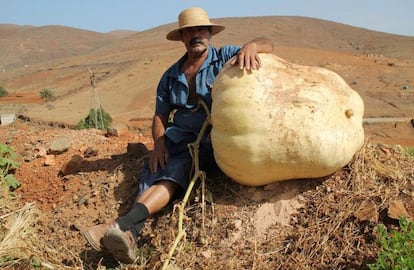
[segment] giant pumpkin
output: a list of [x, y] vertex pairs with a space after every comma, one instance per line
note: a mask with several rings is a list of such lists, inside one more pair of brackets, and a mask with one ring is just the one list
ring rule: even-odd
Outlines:
[[212, 128], [211, 137], [216, 161], [224, 173], [235, 181], [246, 185], [257, 186], [284, 180], [303, 178], [316, 178], [329, 175], [346, 165], [363, 144], [364, 136], [362, 121], [364, 106], [362, 99], [339, 75], [327, 69], [313, 66], [304, 66], [290, 63], [272, 54], [260, 54], [262, 65], [259, 70], [246, 71], [227, 63], [217, 77], [213, 85], [212, 96], [213, 100], [211, 112]]

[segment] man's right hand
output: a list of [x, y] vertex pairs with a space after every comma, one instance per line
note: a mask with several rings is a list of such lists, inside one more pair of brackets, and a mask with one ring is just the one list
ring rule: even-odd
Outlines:
[[157, 172], [158, 168], [164, 169], [165, 165], [168, 160], [169, 156], [168, 152], [163, 135], [162, 137], [158, 138], [154, 146], [154, 150], [151, 152], [149, 160], [149, 168], [151, 172], [152, 173], [153, 173]]

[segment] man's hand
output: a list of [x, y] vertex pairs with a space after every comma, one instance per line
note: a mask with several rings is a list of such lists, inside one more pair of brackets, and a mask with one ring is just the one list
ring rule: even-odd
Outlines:
[[261, 65], [261, 61], [258, 53], [271, 53], [273, 49], [273, 42], [267, 39], [263, 38], [258, 38], [243, 45], [236, 56], [229, 62], [233, 65], [239, 64], [238, 65], [240, 69], [253, 70], [259, 69]]
[[165, 141], [163, 136], [159, 138], [158, 138], [154, 146], [154, 150], [151, 152], [149, 160], [149, 168], [151, 172], [152, 173], [153, 173], [157, 172], [158, 168], [158, 166], [164, 169], [165, 165], [168, 160], [169, 156], [167, 148], [165, 144]]
[[258, 53], [256, 44], [254, 42], [250, 42], [250, 43], [245, 44], [240, 50], [237, 55], [231, 62], [232, 66], [233, 65], [239, 64], [238, 65], [240, 69], [253, 70], [259, 69], [261, 62]]

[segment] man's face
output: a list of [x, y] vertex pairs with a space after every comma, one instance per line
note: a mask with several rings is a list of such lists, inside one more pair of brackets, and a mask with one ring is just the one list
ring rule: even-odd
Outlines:
[[196, 27], [184, 28], [182, 31], [182, 40], [184, 43], [188, 52], [191, 54], [203, 54], [208, 48], [211, 35], [210, 32], [210, 28], [207, 26], [200, 26]]

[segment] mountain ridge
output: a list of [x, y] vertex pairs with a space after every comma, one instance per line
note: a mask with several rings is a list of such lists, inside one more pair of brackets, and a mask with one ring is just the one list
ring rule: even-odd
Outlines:
[[[170, 23], [119, 38], [115, 38], [105, 34], [69, 28], [51, 27], [29, 29], [37, 33], [36, 40], [41, 41], [49, 55], [42, 60], [42, 54], [28, 52], [22, 55], [17, 46], [12, 46], [11, 55], [21, 60], [20, 66], [5, 68], [0, 73], [0, 84], [11, 93], [38, 93], [45, 88], [53, 89], [56, 99], [48, 107], [42, 104], [3, 106], [0, 110], [12, 110], [18, 112], [24, 112], [34, 118], [72, 123], [76, 123], [87, 114], [91, 106], [91, 88], [89, 78], [89, 69], [95, 72], [99, 89], [100, 102], [112, 116], [123, 121], [143, 117], [151, 117], [153, 111], [155, 90], [162, 73], [186, 52], [182, 42], [167, 41], [165, 37], [168, 32], [176, 27], [177, 23]], [[226, 29], [218, 35], [213, 36], [211, 45], [219, 47], [225, 44], [242, 44], [257, 37], [262, 36], [272, 39], [275, 45], [274, 54], [296, 64], [321, 66], [337, 72], [362, 96], [366, 105], [366, 117], [388, 116], [393, 117], [408, 117], [414, 114], [414, 93], [410, 89], [414, 88], [414, 38], [374, 31], [329, 21], [306, 17], [294, 16], [267, 16], [263, 17], [216, 18], [212, 22], [225, 25]], [[67, 52], [59, 54], [50, 46], [53, 42], [46, 40], [52, 40], [61, 48]], [[56, 52], [51, 58], [50, 52]], [[0, 39], [0, 44], [7, 39]]]

